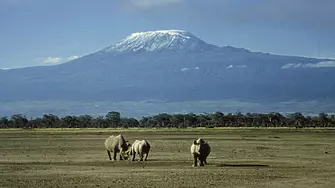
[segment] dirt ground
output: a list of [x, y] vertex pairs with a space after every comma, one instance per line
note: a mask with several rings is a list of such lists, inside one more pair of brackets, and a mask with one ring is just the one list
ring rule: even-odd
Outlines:
[[[125, 187], [129, 188], [136, 187], [222, 187], [255, 188], [265, 187], [278, 188], [300, 187], [331, 188], [335, 187], [335, 130], [247, 129], [217, 129], [186, 131], [121, 131], [126, 139], [132, 142], [136, 139], [145, 139], [149, 141], [152, 147], [147, 161], [110, 161], [104, 148], [104, 141], [109, 135], [118, 134], [121, 130], [98, 130], [62, 131], [47, 130], [43, 131], [8, 131], [0, 130], [0, 187], [113, 187], [118, 188]], [[189, 150], [193, 140], [199, 137], [204, 138], [212, 146], [212, 152], [207, 160], [209, 165], [196, 168], [192, 167], [192, 157]]]

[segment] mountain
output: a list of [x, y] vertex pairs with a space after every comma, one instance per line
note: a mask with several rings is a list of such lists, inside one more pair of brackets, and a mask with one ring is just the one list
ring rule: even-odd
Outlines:
[[[116, 109], [115, 104], [128, 105], [125, 114], [145, 115], [149, 113], [172, 112], [192, 112], [208, 110], [220, 110], [225, 111], [229, 109], [243, 111], [274, 111], [279, 110], [287, 112], [294, 110], [299, 110], [311, 113], [326, 112], [334, 112], [335, 90], [335, 60], [275, 55], [267, 53], [253, 52], [246, 49], [227, 46], [220, 47], [215, 45], [209, 44], [186, 31], [178, 30], [162, 30], [134, 33], [117, 43], [99, 51], [68, 62], [60, 65], [41, 67], [34, 67], [6, 70], [0, 71], [0, 114], [23, 113], [38, 115], [45, 113], [62, 113], [66, 112], [81, 113], [103, 113], [111, 109], [120, 110], [121, 106]], [[166, 104], [166, 108], [154, 109], [158, 100], [160, 104]], [[300, 102], [301, 108], [291, 106], [292, 102]], [[214, 101], [219, 101], [215, 107], [211, 108]], [[144, 101], [157, 101], [149, 104]], [[222, 101], [235, 101], [234, 104]], [[103, 104], [111, 104], [109, 108]], [[312, 104], [305, 107], [305, 103]], [[141, 104], [143, 108], [134, 104]]]

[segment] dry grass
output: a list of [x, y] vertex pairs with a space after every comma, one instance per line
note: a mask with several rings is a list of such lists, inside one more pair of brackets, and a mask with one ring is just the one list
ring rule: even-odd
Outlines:
[[[244, 187], [248, 188], [257, 187], [321, 187], [335, 187], [335, 130], [319, 130], [268, 129], [216, 129], [196, 130], [188, 129], [183, 131], [169, 130], [120, 130], [107, 129], [73, 130], [44, 129], [31, 131], [15, 130], [0, 131], [0, 187], [153, 187]], [[137, 139], [147, 139], [153, 146], [147, 162], [115, 161], [109, 161], [107, 154], [103, 147], [104, 140], [107, 136], [120, 132], [131, 142]], [[193, 168], [189, 148], [193, 140], [200, 136], [207, 140], [212, 145], [212, 152], [208, 160], [210, 164], [204, 167]]]

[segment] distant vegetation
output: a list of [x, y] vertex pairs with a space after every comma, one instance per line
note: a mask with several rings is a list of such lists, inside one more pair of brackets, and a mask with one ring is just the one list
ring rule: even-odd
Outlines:
[[46, 114], [41, 117], [29, 119], [23, 115], [19, 114], [12, 115], [11, 117], [0, 117], [0, 128], [81, 128], [127, 128], [131, 127], [148, 128], [171, 128], [204, 127], [210, 128], [217, 127], [294, 127], [298, 128], [309, 127], [335, 127], [335, 116], [321, 113], [317, 116], [305, 116], [300, 113], [295, 113], [285, 116], [279, 113], [269, 113], [267, 114], [251, 113], [244, 114], [240, 113], [230, 114], [232, 113], [224, 114], [220, 112], [204, 114], [195, 114], [191, 113], [187, 114], [174, 114], [172, 115], [164, 113], [153, 116], [149, 116], [143, 117], [139, 120], [132, 118], [121, 117], [120, 112], [112, 111], [103, 116], [95, 117], [89, 115], [71, 116], [59, 117], [52, 114]]

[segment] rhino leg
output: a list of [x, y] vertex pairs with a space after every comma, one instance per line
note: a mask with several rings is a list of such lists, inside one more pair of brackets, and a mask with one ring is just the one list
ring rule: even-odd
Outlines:
[[204, 162], [207, 166], [208, 162], [207, 164], [207, 159], [205, 157]]
[[140, 157], [139, 161], [143, 161], [143, 152], [141, 153], [139, 153], [139, 157]]
[[194, 163], [192, 166], [195, 167], [197, 166], [197, 159], [198, 157], [194, 154], [193, 153]]
[[136, 160], [135, 159], [136, 153], [135, 152], [131, 153], [133, 154], [132, 161]]
[[117, 153], [115, 149], [114, 148], [113, 155], [113, 160], [116, 161], [116, 157]]
[[198, 165], [203, 166], [204, 166], [204, 163], [206, 159], [204, 158], [206, 157], [201, 156], [199, 158], [200, 164]]
[[108, 150], [107, 149], [107, 153], [108, 155], [110, 160], [112, 160], [110, 151]]
[[147, 161], [147, 159], [149, 152], [147, 152], [144, 160]]
[[200, 159], [199, 158], [200, 162], [200, 166], [204, 166], [204, 160]]

